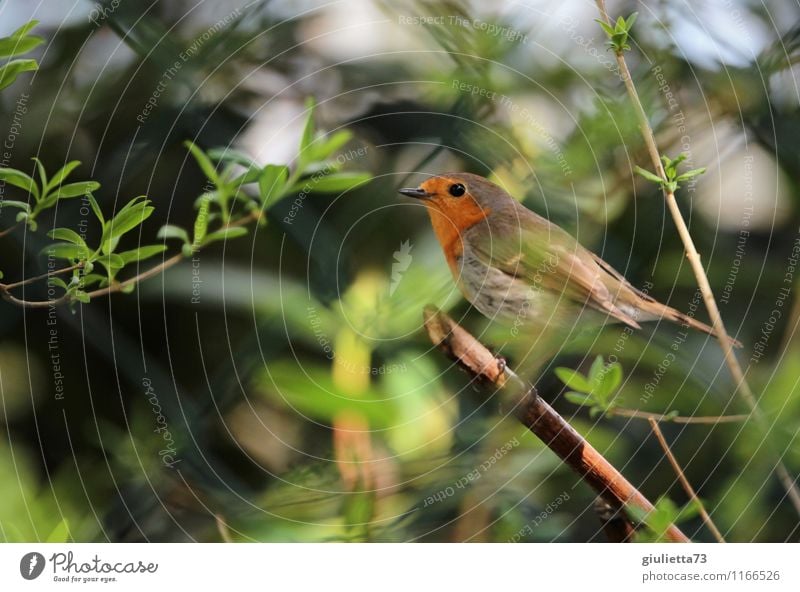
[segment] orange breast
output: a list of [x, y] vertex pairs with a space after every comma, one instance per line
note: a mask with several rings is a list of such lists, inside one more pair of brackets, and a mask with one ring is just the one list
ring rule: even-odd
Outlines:
[[446, 200], [434, 199], [428, 205], [428, 210], [434, 231], [443, 249], [448, 264], [455, 278], [459, 273], [457, 260], [463, 253], [462, 233], [482, 220], [490, 214], [490, 210], [482, 208], [470, 197], [468, 196], [456, 203], [452, 200]]

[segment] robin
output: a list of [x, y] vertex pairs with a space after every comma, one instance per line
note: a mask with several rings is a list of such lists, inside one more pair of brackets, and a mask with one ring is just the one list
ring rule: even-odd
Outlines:
[[666, 319], [712, 335], [711, 327], [657, 301], [634, 287], [608, 263], [582, 246], [566, 231], [524, 207], [499, 187], [481, 176], [465, 173], [447, 173], [428, 179], [417, 188], [399, 189], [401, 194], [422, 200], [429, 214], [433, 228], [458, 287], [469, 302], [487, 318], [540, 333], [545, 328], [566, 329], [577, 326], [601, 325], [607, 320], [623, 323], [639, 330], [639, 322]]

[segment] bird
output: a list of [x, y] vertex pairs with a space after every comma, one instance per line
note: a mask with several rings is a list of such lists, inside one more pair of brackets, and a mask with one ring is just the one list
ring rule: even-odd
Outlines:
[[[641, 329], [640, 323], [664, 319], [709, 334], [714, 334], [712, 327], [657, 300], [635, 287], [607, 262], [583, 246], [565, 230], [525, 207], [496, 184], [477, 174], [454, 172], [431, 177], [415, 188], [401, 188], [399, 194], [422, 200], [453, 277], [462, 294], [479, 312], [493, 321], [532, 333], [604, 325], [606, 321], [622, 323], [633, 329]], [[730, 338], [733, 345], [742, 347], [737, 340]]]

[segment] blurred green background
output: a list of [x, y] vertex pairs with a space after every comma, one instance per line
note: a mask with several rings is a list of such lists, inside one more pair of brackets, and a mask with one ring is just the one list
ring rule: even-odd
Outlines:
[[[137, 195], [148, 195], [157, 209], [136, 240], [151, 242], [161, 224], [190, 225], [206, 179], [182, 143], [189, 139], [205, 149], [235, 148], [259, 162], [293, 166], [310, 96], [317, 100], [316, 125], [324, 133], [349, 128], [354, 137], [338, 151], [345, 170], [368, 171], [374, 179], [350, 192], [290, 196], [269, 209], [268, 223], [235, 242], [216, 245], [135, 290], [57, 312], [57, 331], [64, 397], [56, 398], [48, 313], [0, 303], [0, 541], [604, 541], [589, 489], [501, 408], [497, 399], [432, 348], [421, 326], [424, 304], [444, 308], [492, 347], [502, 349], [508, 333], [490, 326], [457, 294], [422, 207], [395, 193], [433, 173], [459, 169], [488, 176], [536, 211], [569, 230], [641, 288], [684, 312], [697, 304], [696, 284], [660, 192], [632, 171], [650, 164], [591, 2], [196, 2], [4, 2], [0, 4], [0, 37], [34, 18], [46, 42], [32, 53], [41, 66], [0, 93], [0, 129], [9, 157], [2, 164], [31, 172], [35, 155], [52, 171], [74, 158], [84, 163], [73, 175], [102, 183], [95, 197], [110, 212]], [[800, 9], [789, 2], [611, 2], [612, 15], [639, 13], [628, 63], [664, 154], [688, 153], [690, 164], [709, 171], [678, 195], [729, 330], [745, 344], [738, 354], [772, 426], [768, 438], [749, 423], [662, 426], [675, 453], [724, 535], [734, 541], [799, 541], [800, 523], [771, 469], [778, 454], [796, 477], [800, 472], [800, 349], [796, 267], [800, 244], [800, 121], [797, 64], [800, 57]], [[594, 416], [566, 401], [555, 365], [587, 370], [596, 355], [616, 355], [625, 370], [619, 404], [644, 411], [716, 416], [743, 412], [716, 341], [695, 333], [673, 350], [680, 328], [650, 324], [630, 337], [617, 326], [565, 343], [548, 359], [508, 358], [511, 365], [536, 362], [538, 391], [652, 500], [666, 495], [680, 507], [688, 501], [645, 421]], [[0, 238], [0, 268], [9, 281], [46, 272], [45, 235], [20, 229]], [[39, 224], [75, 228], [82, 223], [79, 204], [67, 202]], [[694, 540], [712, 540], [696, 517], [681, 525]], [[46, 299], [45, 286], [32, 286], [25, 296]], [[14, 224], [10, 210], [0, 213], [0, 230]]]

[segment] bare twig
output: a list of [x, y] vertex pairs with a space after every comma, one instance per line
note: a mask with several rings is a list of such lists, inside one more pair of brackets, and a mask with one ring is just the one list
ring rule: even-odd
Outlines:
[[229, 527], [225, 521], [224, 517], [220, 512], [215, 515], [215, 520], [218, 531], [223, 542], [228, 543], [235, 543], [231, 535]]
[[[432, 307], [426, 307], [424, 315], [426, 328], [432, 342], [478, 377], [489, 381], [499, 388], [509, 387], [511, 381], [525, 393], [515, 406], [514, 412], [518, 420], [540, 439], [614, 508], [637, 507], [645, 513], [653, 511], [653, 505], [634, 486], [537, 394], [535, 388], [527, 384], [502, 363], [495, 358], [490, 351], [448, 316]], [[689, 542], [688, 538], [676, 525], [671, 525], [666, 534], [667, 539], [674, 542]]]
[[707, 424], [736, 423], [746, 421], [750, 416], [746, 414], [714, 416], [680, 416], [647, 412], [631, 409], [615, 407], [612, 411], [606, 414], [608, 416], [618, 415], [635, 419], [652, 420], [667, 422], [671, 422], [681, 424]]
[[682, 486], [689, 497], [696, 505], [703, 520], [717, 541], [721, 543], [726, 542], [721, 533], [714, 523], [686, 476], [670, 448], [660, 429], [656, 420], [650, 418], [649, 422], [653, 431], [678, 478]]
[[53, 271], [49, 271], [45, 273], [10, 284], [0, 284], [0, 289], [10, 290], [21, 286], [30, 284], [43, 279], [47, 279], [52, 276], [64, 274], [79, 268], [83, 267], [83, 263], [78, 263], [71, 266]]
[[[770, 427], [766, 417], [760, 408], [734, 352], [732, 342], [725, 327], [708, 279], [686, 223], [681, 213], [674, 192], [664, 189], [664, 196], [699, 287], [715, 333], [723, 350], [726, 363], [736, 383], [736, 390], [749, 408], [759, 427], [766, 433]], [[666, 181], [666, 177], [662, 164], [658, 147], [646, 113], [637, 92], [625, 59], [623, 51], [615, 51], [616, 57], [622, 79], [635, 110], [637, 121], [657, 175]], [[776, 473], [796, 511], [800, 515], [800, 490], [779, 455], [776, 461]], [[595, 0], [603, 20], [611, 26], [611, 21], [607, 12], [604, 0]]]
[[22, 222], [18, 222], [13, 225], [2, 231], [0, 231], [0, 237], [7, 236], [5, 235], [9, 234], [17, 228], [22, 224]]

